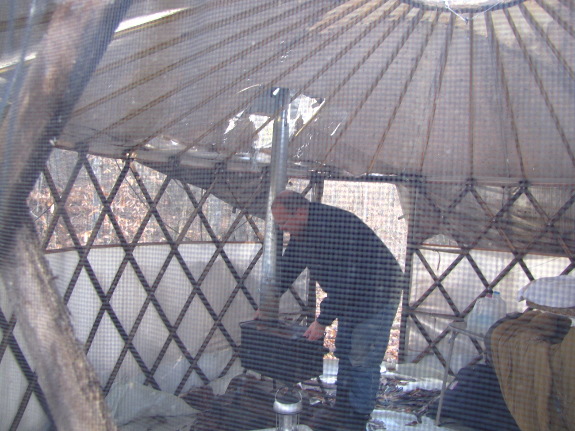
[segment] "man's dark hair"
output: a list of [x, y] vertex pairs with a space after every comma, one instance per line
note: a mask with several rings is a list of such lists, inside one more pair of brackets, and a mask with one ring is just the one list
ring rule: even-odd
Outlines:
[[279, 194], [274, 200], [273, 205], [280, 205], [286, 209], [290, 214], [295, 214], [296, 211], [301, 208], [309, 206], [309, 201], [305, 197], [299, 193], [291, 191], [286, 191]]

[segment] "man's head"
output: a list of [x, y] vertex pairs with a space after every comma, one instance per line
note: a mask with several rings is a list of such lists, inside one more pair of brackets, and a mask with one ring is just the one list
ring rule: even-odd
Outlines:
[[287, 232], [296, 237], [301, 234], [307, 225], [309, 208], [309, 201], [299, 193], [293, 191], [285, 190], [277, 195], [272, 204], [272, 213], [276, 223], [282, 231]]

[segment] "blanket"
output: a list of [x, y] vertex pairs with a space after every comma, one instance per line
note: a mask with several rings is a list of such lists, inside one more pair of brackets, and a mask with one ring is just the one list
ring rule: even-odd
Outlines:
[[575, 368], [571, 359], [575, 353], [575, 328], [571, 329], [571, 320], [566, 317], [551, 313], [532, 310], [519, 315], [519, 317], [504, 319], [495, 324], [488, 333], [486, 339], [489, 359], [495, 369], [505, 401], [511, 413], [522, 431], [575, 431]]

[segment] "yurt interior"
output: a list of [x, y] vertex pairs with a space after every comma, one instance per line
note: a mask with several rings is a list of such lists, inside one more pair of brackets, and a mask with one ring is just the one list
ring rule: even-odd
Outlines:
[[[339, 256], [331, 241], [322, 245], [282, 296], [276, 295], [283, 251], [304, 236], [279, 225], [273, 202], [287, 190], [301, 194], [313, 208], [340, 208], [358, 217], [385, 245], [401, 267], [400, 297], [381, 363], [375, 405], [360, 428], [335, 424], [331, 430], [575, 431], [575, 328], [575, 64], [575, 0], [4, 0], [0, 8], [0, 431], [86, 430], [165, 431], [323, 431], [318, 418], [333, 415], [342, 396], [342, 344], [336, 349], [339, 318], [327, 327], [319, 343], [306, 339], [333, 287], [321, 281], [350, 276], [348, 261], [340, 275], [316, 275], [314, 263]], [[277, 300], [264, 320], [260, 309], [271, 296]]]

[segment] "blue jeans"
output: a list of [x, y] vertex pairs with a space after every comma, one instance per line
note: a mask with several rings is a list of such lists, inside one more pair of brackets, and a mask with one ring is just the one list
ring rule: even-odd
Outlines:
[[356, 324], [348, 321], [344, 318], [338, 319], [338, 329], [335, 354], [339, 359], [337, 382], [336, 408], [344, 410], [350, 410], [359, 414], [370, 414], [374, 408], [380, 381], [380, 368], [388, 345], [390, 332], [399, 304], [399, 299], [386, 303], [377, 314], [369, 316], [364, 320]]

